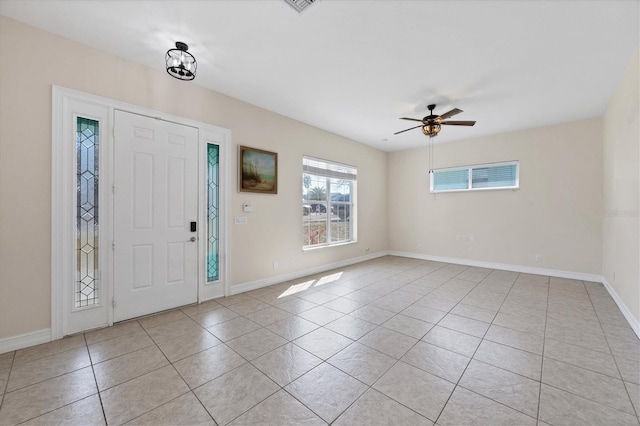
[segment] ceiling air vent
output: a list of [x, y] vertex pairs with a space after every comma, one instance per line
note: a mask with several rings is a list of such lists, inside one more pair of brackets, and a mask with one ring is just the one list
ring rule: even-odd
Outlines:
[[287, 3], [300, 13], [301, 13], [309, 6], [316, 2], [318, 0], [285, 0], [286, 4]]

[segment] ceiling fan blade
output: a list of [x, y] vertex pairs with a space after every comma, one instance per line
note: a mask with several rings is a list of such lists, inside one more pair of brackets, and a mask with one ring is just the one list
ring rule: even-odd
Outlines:
[[438, 124], [445, 125], [450, 125], [467, 126], [471, 126], [475, 125], [476, 121], [444, 121]]
[[463, 111], [457, 108], [455, 108], [439, 116], [441, 119], [445, 119], [457, 114], [463, 112]]
[[400, 119], [414, 121], [423, 122], [423, 120], [422, 119], [418, 119], [405, 117], [401, 117]]
[[411, 130], [421, 127], [422, 127], [422, 125], [418, 125], [420, 126], [417, 126], [410, 128], [394, 133], [394, 135], [395, 135]]

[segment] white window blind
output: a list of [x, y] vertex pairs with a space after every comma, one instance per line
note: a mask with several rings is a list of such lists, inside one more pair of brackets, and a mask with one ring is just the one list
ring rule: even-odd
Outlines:
[[514, 189], [519, 188], [519, 161], [450, 168], [433, 170], [431, 174], [430, 185], [430, 189], [432, 193], [442, 192], [463, 191], [498, 189]]
[[472, 188], [508, 188], [516, 186], [517, 178], [517, 164], [510, 164], [506, 165], [497, 165], [489, 167], [480, 167], [472, 169]]
[[355, 181], [357, 177], [357, 168], [348, 165], [327, 161], [304, 156], [303, 159], [303, 172], [320, 176], [346, 180], [351, 180]]
[[469, 173], [468, 169], [460, 169], [458, 170], [435, 170], [433, 174], [434, 183], [433, 188], [439, 191], [468, 189]]

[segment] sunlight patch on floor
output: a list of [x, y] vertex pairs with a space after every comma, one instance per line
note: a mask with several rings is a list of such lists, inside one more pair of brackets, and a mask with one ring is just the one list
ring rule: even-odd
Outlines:
[[296, 284], [291, 286], [280, 295], [279, 294], [278, 299], [293, 295], [294, 294], [302, 292], [312, 287], [317, 287], [333, 282], [337, 281], [343, 276], [343, 271], [324, 276], [317, 280], [312, 280], [306, 281], [302, 283]]

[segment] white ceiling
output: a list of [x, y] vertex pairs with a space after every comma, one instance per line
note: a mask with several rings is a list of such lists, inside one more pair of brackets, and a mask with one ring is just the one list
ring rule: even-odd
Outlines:
[[159, 70], [164, 70], [164, 53], [177, 41], [186, 42], [199, 62], [196, 80], [187, 84], [197, 84], [383, 150], [392, 151], [424, 145], [427, 139], [418, 129], [395, 136], [394, 132], [410, 127], [412, 123], [397, 119], [402, 116], [419, 117], [429, 114], [425, 105], [437, 103], [436, 114], [457, 107], [465, 111], [454, 119], [478, 121], [475, 127], [446, 126], [435, 141], [446, 142], [598, 116], [602, 115], [639, 43], [640, 21], [639, 0], [513, 1], [319, 0], [300, 14], [282, 0], [118, 1], [0, 0], [1, 14]]

